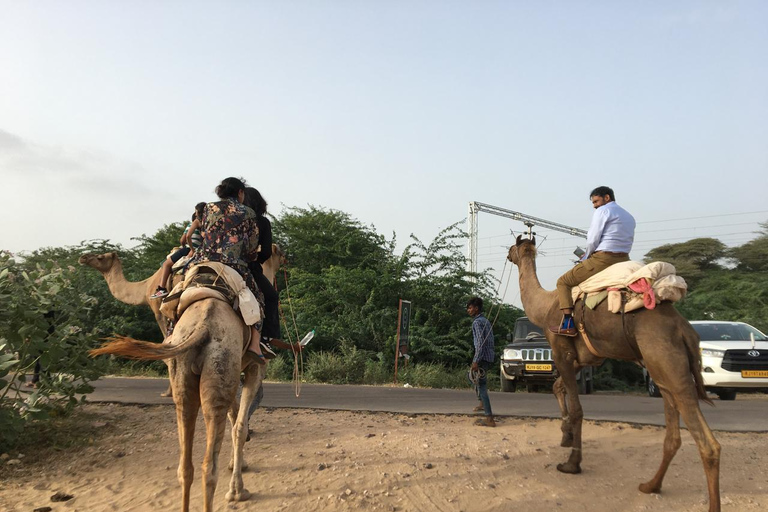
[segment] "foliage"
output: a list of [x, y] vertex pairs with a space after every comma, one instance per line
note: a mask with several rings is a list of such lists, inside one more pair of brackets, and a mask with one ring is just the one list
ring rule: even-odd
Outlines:
[[686, 242], [674, 244], [667, 244], [653, 249], [647, 253], [644, 259], [646, 263], [653, 261], [663, 261], [673, 264], [676, 269], [676, 273], [685, 279], [691, 287], [708, 272], [722, 268], [717, 262], [727, 256], [726, 246], [721, 241], [711, 238], [697, 238]]
[[737, 261], [737, 269], [742, 271], [751, 272], [765, 272], [768, 268], [768, 222], [760, 224], [762, 229], [759, 237], [740, 246], [732, 249], [728, 252], [729, 256]]
[[746, 272], [738, 270], [719, 270], [707, 273], [697, 284], [684, 300], [677, 304], [678, 309], [684, 317], [690, 320], [713, 320], [740, 321], [748, 323], [764, 332], [768, 332], [768, 272]]
[[[81, 400], [76, 396], [91, 392], [90, 381], [99, 377], [103, 372], [104, 364], [88, 357], [87, 350], [93, 346], [96, 335], [89, 321], [90, 310], [96, 303], [95, 298], [79, 291], [75, 285], [78, 277], [77, 268], [70, 266], [62, 266], [53, 261], [19, 263], [6, 251], [0, 254], [0, 303], [4, 304], [0, 312], [0, 429], [3, 433], [0, 450], [7, 448], [16, 438], [26, 422], [47, 417], [61, 411], [68, 412]], [[32, 369], [37, 361], [41, 366], [39, 387], [27, 395], [20, 384], [24, 374]]]
[[595, 369], [593, 376], [594, 381], [593, 384], [595, 390], [614, 390], [627, 391], [644, 385], [644, 379], [641, 367], [632, 362], [607, 359], [601, 366]]

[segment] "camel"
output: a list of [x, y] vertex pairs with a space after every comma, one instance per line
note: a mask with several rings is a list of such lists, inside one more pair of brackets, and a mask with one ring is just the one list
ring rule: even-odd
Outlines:
[[116, 252], [101, 254], [84, 254], [78, 260], [80, 264], [89, 266], [99, 271], [107, 282], [110, 292], [118, 301], [132, 305], [144, 305], [149, 306], [153, 313], [165, 340], [168, 324], [168, 320], [158, 311], [162, 301], [149, 299], [159, 284], [161, 269], [159, 269], [149, 278], [136, 282], [129, 281], [125, 278], [121, 260]]
[[[720, 512], [719, 470], [720, 448], [699, 407], [699, 399], [712, 405], [705, 392], [701, 376], [701, 361], [698, 336], [690, 325], [669, 302], [661, 302], [653, 310], [642, 309], [621, 315], [609, 312], [605, 301], [594, 310], [587, 309], [580, 300], [574, 311], [574, 321], [584, 326], [588, 342], [581, 333], [575, 339], [556, 335], [546, 330], [545, 334], [552, 348], [554, 362], [561, 377], [553, 388], [562, 412], [562, 446], [572, 448], [567, 462], [557, 465], [559, 471], [573, 474], [581, 472], [583, 411], [579, 399], [576, 374], [581, 367], [600, 364], [606, 357], [643, 363], [661, 391], [665, 410], [666, 429], [661, 466], [651, 480], [638, 486], [642, 493], [659, 493], [667, 470], [681, 443], [679, 421], [681, 415], [697, 445], [703, 464], [708, 486], [710, 512]], [[526, 239], [518, 235], [516, 245], [509, 248], [508, 259], [518, 267], [521, 299], [526, 314], [533, 323], [541, 326], [558, 325], [562, 318], [555, 291], [544, 290], [537, 277], [535, 259], [535, 238]], [[596, 355], [591, 352], [588, 343], [592, 345]]]
[[[151, 309], [161, 331], [164, 340], [166, 338], [169, 324], [168, 319], [160, 312], [161, 300], [155, 300], [149, 299], [159, 284], [161, 269], [159, 269], [149, 278], [136, 282], [129, 281], [125, 278], [121, 260], [116, 252], [101, 254], [84, 254], [78, 260], [80, 264], [89, 266], [99, 271], [106, 281], [112, 295], [121, 302], [132, 305], [147, 305]], [[272, 283], [284, 258], [284, 254], [277, 244], [272, 244], [272, 257], [263, 264], [265, 275]], [[172, 282], [169, 290], [180, 280], [180, 276], [175, 275], [171, 277]], [[168, 389], [160, 396], [171, 396], [172, 390], [170, 384]]]
[[[182, 490], [182, 512], [189, 511], [190, 493], [194, 471], [192, 460], [193, 439], [198, 412], [202, 408], [206, 429], [206, 450], [202, 466], [204, 511], [213, 511], [213, 500], [218, 478], [218, 460], [228, 415], [232, 424], [233, 456], [231, 467], [233, 471], [227, 496], [228, 501], [245, 501], [251, 494], [243, 487], [242, 472], [243, 466], [243, 449], [247, 433], [247, 411], [265, 374], [266, 365], [250, 364], [243, 368], [242, 354], [249, 341], [250, 329], [228, 303], [214, 298], [207, 298], [191, 304], [178, 321], [173, 332], [163, 344], [140, 341], [124, 337], [115, 337], [108, 343], [90, 352], [92, 356], [110, 354], [145, 360], [169, 359], [170, 376], [176, 410], [180, 449], [178, 477]], [[235, 403], [242, 369], [246, 372], [239, 407]]]

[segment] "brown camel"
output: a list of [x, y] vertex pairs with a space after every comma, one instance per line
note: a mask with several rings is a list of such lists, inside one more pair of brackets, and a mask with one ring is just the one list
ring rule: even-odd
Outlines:
[[[168, 327], [168, 320], [159, 310], [162, 301], [149, 299], [159, 284], [161, 269], [157, 270], [152, 276], [144, 280], [136, 282], [129, 281], [125, 278], [121, 260], [116, 252], [101, 254], [84, 254], [79, 259], [79, 264], [89, 266], [99, 271], [107, 282], [111, 295], [121, 302], [132, 305], [147, 305], [152, 311], [165, 340]], [[277, 244], [272, 244], [272, 257], [263, 264], [264, 274], [272, 283], [285, 255]], [[172, 278], [172, 284], [169, 289], [181, 278], [175, 274]], [[171, 396], [172, 391], [170, 384], [168, 390], [160, 396]]]
[[[575, 338], [569, 338], [544, 331], [553, 351], [553, 359], [561, 377], [554, 387], [563, 415], [561, 446], [572, 448], [568, 461], [556, 467], [563, 473], [580, 473], [582, 456], [582, 428], [583, 412], [579, 399], [576, 377], [577, 371], [584, 366], [599, 364], [606, 358], [643, 362], [662, 393], [665, 413], [666, 431], [661, 465], [653, 478], [639, 486], [640, 491], [646, 493], [660, 493], [663, 479], [671, 461], [681, 445], [679, 419], [681, 415], [696, 443], [702, 459], [708, 486], [710, 512], [720, 512], [719, 474], [720, 446], [714, 437], [699, 407], [699, 399], [712, 404], [706, 395], [700, 373], [701, 363], [697, 334], [671, 303], [663, 302], [651, 310], [641, 309], [624, 315], [611, 313], [604, 302], [594, 310], [583, 307], [583, 302], [579, 301], [574, 312], [574, 320], [585, 327], [587, 339], [598, 356], [592, 354], [581, 334]], [[518, 266], [521, 298], [526, 315], [537, 326], [557, 325], [562, 317], [555, 292], [543, 290], [536, 274], [535, 255], [535, 239], [529, 240], [518, 236], [516, 245], [509, 249], [508, 259]]]

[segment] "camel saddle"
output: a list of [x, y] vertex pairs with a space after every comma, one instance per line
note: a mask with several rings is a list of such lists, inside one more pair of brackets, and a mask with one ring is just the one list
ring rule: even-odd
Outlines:
[[250, 290], [241, 276], [232, 268], [222, 263], [216, 262], [205, 262], [190, 267], [184, 277], [163, 300], [160, 311], [164, 316], [175, 322], [191, 304], [197, 301], [210, 298], [226, 302], [239, 312], [246, 326], [256, 325], [259, 329], [263, 316], [263, 305]]
[[665, 262], [653, 262], [646, 265], [633, 261], [614, 264], [571, 289], [574, 301], [582, 299], [587, 307], [594, 308], [607, 298], [609, 310], [614, 313], [627, 312], [642, 308], [653, 309], [657, 302], [666, 301], [675, 302], [683, 298], [687, 292], [687, 285], [682, 277], [676, 275], [674, 266]]

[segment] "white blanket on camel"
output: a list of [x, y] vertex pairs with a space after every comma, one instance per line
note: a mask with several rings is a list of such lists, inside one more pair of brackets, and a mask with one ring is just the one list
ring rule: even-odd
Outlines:
[[646, 279], [655, 298], [653, 302], [664, 301], [676, 302], [684, 297], [687, 292], [687, 285], [682, 277], [676, 275], [674, 266], [665, 262], [653, 262], [646, 265], [633, 261], [628, 261], [613, 265], [586, 280], [571, 290], [574, 301], [581, 297], [586, 298], [588, 294], [608, 289], [608, 306], [610, 311], [617, 313], [621, 310], [621, 292], [628, 293], [628, 300], [623, 311], [631, 311], [648, 305], [648, 291], [644, 301], [644, 294], [630, 290], [629, 286], [642, 279]]

